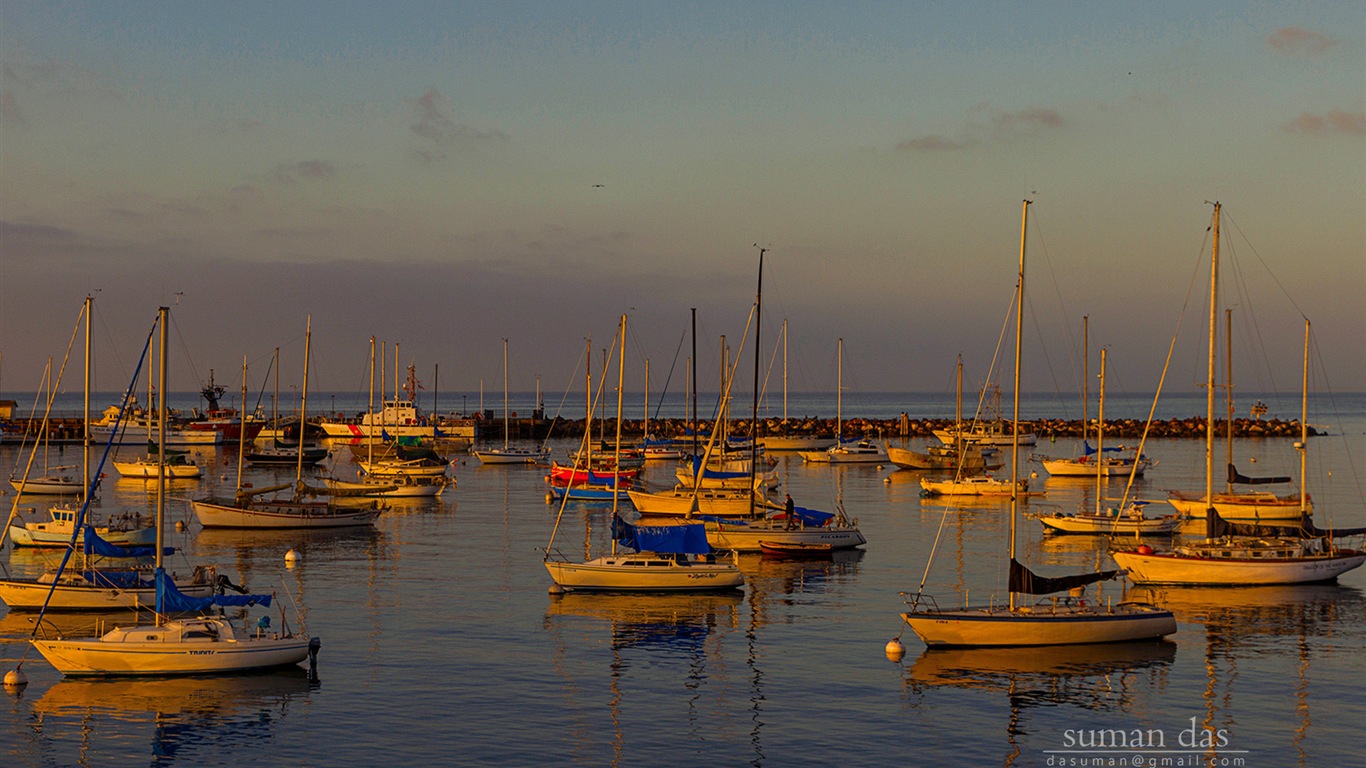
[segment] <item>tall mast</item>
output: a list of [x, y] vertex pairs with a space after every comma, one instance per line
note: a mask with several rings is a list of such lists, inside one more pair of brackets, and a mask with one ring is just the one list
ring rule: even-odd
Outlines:
[[83, 469], [82, 502], [88, 501], [92, 495], [90, 491], [91, 479], [90, 465], [91, 443], [89, 426], [90, 422], [91, 362], [91, 315], [93, 303], [93, 296], [87, 295], [84, 310], [86, 317], [85, 342], [83, 420], [84, 429], [82, 442], [83, 448]]
[[[621, 448], [624, 390], [624, 366], [626, 331], [627, 315], [623, 313], [621, 317], [620, 327], [619, 372], [615, 442], [615, 453], [612, 484], [613, 499], [612, 503], [613, 519], [614, 524], [617, 515], [622, 483], [621, 471]], [[616, 536], [612, 534], [612, 554], [616, 552]]]
[[755, 326], [756, 330], [754, 352], [753, 388], [751, 432], [750, 488], [749, 499], [749, 515], [753, 518], [755, 503], [754, 483], [757, 469], [757, 455], [759, 435], [759, 426], [757, 410], [758, 402], [761, 347], [761, 313], [763, 257], [767, 249], [759, 247], [758, 281], [756, 291], [755, 314]]
[[787, 325], [787, 319], [783, 319], [782, 324], [783, 350], [783, 418], [785, 426], [788, 418], [788, 348]]
[[236, 500], [241, 491], [242, 474], [245, 461], [245, 447], [247, 428], [245, 409], [247, 394], [247, 358], [244, 354], [242, 369], [242, 383], [241, 400], [242, 406], [240, 415], [241, 427], [239, 431], [238, 459], [237, 464], [236, 487], [234, 499]]
[[1299, 452], [1300, 456], [1300, 508], [1302, 516], [1308, 512], [1308, 502], [1306, 486], [1307, 454], [1307, 395], [1309, 371], [1309, 357], [1310, 321], [1306, 317], [1305, 324], [1304, 359], [1302, 378], [1302, 396], [1300, 440]]
[[692, 325], [691, 323], [692, 341], [691, 372], [692, 388], [692, 409], [691, 428], [693, 439], [692, 455], [696, 457], [698, 445], [697, 424], [697, 357], [696, 324], [696, 307], [691, 309]]
[[510, 422], [508, 391], [508, 338], [503, 338], [503, 367], [504, 389], [504, 453], [508, 450], [509, 444]]
[[[1104, 463], [1103, 438], [1105, 394], [1105, 382], [1107, 351], [1103, 346], [1100, 353], [1100, 363], [1098, 401], [1098, 413], [1096, 459], [1097, 472], [1096, 487], [1096, 513], [1100, 515], [1102, 499]], [[1136, 455], [1135, 462], [1138, 460]]]
[[[373, 420], [373, 410], [375, 379], [375, 344], [376, 340], [373, 335], [370, 340], [369, 385], [367, 414]], [[367, 459], [369, 471], [373, 471], [373, 446], [374, 436], [367, 427], [366, 433], [367, 445]]]
[[[1226, 431], [1226, 463], [1233, 464], [1233, 442], [1234, 424], [1233, 383], [1231, 309], [1225, 309], [1226, 320], [1225, 326], [1226, 336]], [[1233, 485], [1232, 481], [1226, 481], [1226, 488], [1228, 492], [1233, 492]]]
[[305, 348], [300, 410], [300, 418], [299, 437], [297, 447], [296, 478], [296, 487], [295, 498], [299, 499], [302, 482], [302, 473], [306, 428], [306, 406], [308, 386], [309, 359], [311, 351], [311, 315], [308, 315], [306, 323]]
[[[1025, 283], [1025, 264], [1028, 205], [1032, 202], [1027, 199], [1022, 202], [1022, 218], [1016, 305], [1015, 365], [1013, 389], [1013, 414], [1011, 474], [1011, 504], [1009, 556], [1013, 563], [1016, 558], [1016, 541], [1019, 492], [1019, 483], [1018, 479], [1020, 382], [1022, 346], [1023, 302]], [[1015, 594], [1012, 590], [1009, 594], [1009, 606], [1012, 611], [1015, 607]]]
[[1085, 442], [1088, 427], [1089, 385], [1089, 316], [1083, 316], [1083, 417], [1082, 424], [1083, 438]]
[[1209, 325], [1207, 379], [1207, 413], [1205, 459], [1205, 501], [1207, 512], [1212, 507], [1213, 491], [1213, 459], [1216, 354], [1217, 312], [1217, 287], [1220, 203], [1215, 202], [1213, 215], [1209, 312]]
[[842, 346], [843, 342], [842, 337], [837, 340], [837, 427], [836, 431], [837, 441], [837, 445], [843, 443], [842, 430]]
[[[161, 448], [165, 446], [167, 405], [166, 400], [167, 370], [167, 322], [169, 309], [163, 306], [158, 309], [160, 359], [158, 403], [158, 467], [156, 489], [156, 535], [155, 568], [159, 570], [163, 567], [163, 548], [164, 544], [163, 523], [166, 480], [165, 475], [165, 451]], [[160, 614], [156, 622], [160, 624]]]

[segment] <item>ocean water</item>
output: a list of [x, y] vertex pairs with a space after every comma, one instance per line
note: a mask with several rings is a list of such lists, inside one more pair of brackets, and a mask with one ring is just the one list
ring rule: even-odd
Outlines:
[[[547, 504], [543, 469], [519, 466], [481, 467], [474, 458], [456, 458], [457, 485], [435, 500], [397, 501], [372, 529], [324, 533], [202, 531], [192, 522], [169, 538], [180, 548], [172, 568], [213, 561], [256, 591], [274, 590], [291, 620], [323, 639], [316, 682], [300, 670], [234, 677], [143, 680], [63, 680], [25, 642], [32, 625], [24, 614], [0, 614], [0, 663], [8, 671], [23, 658], [28, 688], [4, 694], [0, 746], [5, 766], [262, 765], [692, 765], [1069, 765], [1076, 752], [1125, 739], [1123, 761], [1169, 758], [1168, 765], [1309, 766], [1363, 764], [1361, 662], [1366, 649], [1366, 571], [1352, 571], [1337, 584], [1292, 588], [1155, 590], [1146, 596], [1175, 610], [1180, 629], [1167, 643], [929, 653], [900, 621], [901, 592], [917, 589], [939, 536], [925, 588], [945, 604], [1004, 595], [1008, 501], [951, 505], [919, 497], [918, 474], [889, 467], [807, 465], [794, 455], [779, 455], [778, 470], [797, 503], [856, 515], [869, 543], [824, 563], [741, 558], [748, 585], [734, 594], [688, 596], [552, 595], [541, 559], [559, 508]], [[1309, 442], [1309, 481], [1321, 525], [1366, 525], [1361, 476], [1366, 449], [1366, 398], [1347, 395], [1309, 419], [1330, 432]], [[1027, 563], [1046, 575], [1111, 566], [1104, 540], [1088, 537], [1045, 539], [1034, 521], [1024, 520], [1018, 538]], [[1159, 463], [1135, 489], [1144, 498], [1203, 486], [1203, 443], [1165, 439], [1145, 449]], [[555, 547], [572, 555], [605, 550], [610, 505], [569, 504]], [[191, 517], [183, 499], [231, 486], [236, 474], [235, 450], [194, 450], [210, 470], [202, 480], [172, 484], [171, 520]], [[884, 418], [952, 415], [951, 399], [890, 394], [860, 408], [846, 394], [845, 414]], [[1260, 472], [1298, 474], [1298, 459], [1288, 440], [1240, 439], [1234, 444], [1239, 463]], [[1027, 503], [1032, 512], [1093, 504], [1094, 483], [1047, 480], [1038, 464], [1024, 464], [1046, 494]], [[110, 469], [96, 512], [152, 508], [151, 485], [120, 478]], [[0, 555], [11, 574], [31, 575], [44, 567], [43, 556], [7, 550]], [[342, 478], [357, 473], [345, 448], [337, 447], [320, 471]], [[290, 470], [250, 470], [247, 478], [256, 485], [292, 479]], [[805, 413], [833, 417], [831, 397], [810, 396]], [[0, 444], [0, 473], [9, 476], [20, 447]], [[1198, 395], [1171, 407], [1180, 418], [1204, 412]], [[908, 652], [898, 663], [886, 658], [883, 646], [899, 635]], [[88, 619], [57, 616], [53, 624], [71, 633]], [[1117, 599], [1123, 587], [1111, 581], [1093, 599]], [[670, 483], [670, 468], [650, 466], [649, 480]], [[1074, 445], [1037, 445], [1038, 453], [1068, 454]], [[567, 435], [553, 442], [559, 456], [575, 442]], [[283, 558], [290, 547], [303, 555], [293, 568]], [[47, 502], [26, 497], [19, 506], [43, 509]], [[1073, 415], [1040, 406], [1040, 415]], [[1297, 416], [1297, 400], [1282, 415]]]

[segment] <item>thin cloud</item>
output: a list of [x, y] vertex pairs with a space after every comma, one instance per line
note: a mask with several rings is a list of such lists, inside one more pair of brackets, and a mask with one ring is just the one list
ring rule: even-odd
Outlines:
[[506, 141], [508, 137], [501, 130], [481, 131], [456, 121], [451, 115], [450, 105], [436, 89], [429, 89], [411, 104], [417, 119], [409, 128], [425, 145], [415, 150], [415, 157], [427, 164], [443, 159], [446, 155], [443, 149], [473, 142], [493, 140]]
[[1333, 110], [1323, 115], [1317, 115], [1305, 112], [1287, 124], [1284, 128], [1285, 132], [1314, 136], [1342, 135], [1353, 136], [1366, 136], [1366, 112], [1348, 112], [1341, 110]]
[[907, 140], [899, 143], [896, 147], [898, 151], [924, 151], [928, 152], [943, 151], [952, 151], [965, 149], [971, 146], [969, 143], [956, 141], [937, 135], [928, 135]]
[[898, 143], [895, 148], [899, 151], [934, 152], [965, 150], [986, 143], [1008, 140], [1020, 136], [1045, 131], [1053, 131], [1063, 128], [1067, 122], [1059, 111], [1052, 108], [1032, 107], [1012, 112], [1007, 112], [984, 107], [974, 109], [972, 115], [954, 137], [933, 134], [911, 138]]
[[280, 184], [293, 185], [302, 180], [315, 180], [331, 178], [336, 175], [336, 169], [331, 163], [320, 160], [309, 160], [292, 163], [282, 164], [276, 167], [273, 173], [273, 178]]
[[23, 126], [25, 122], [20, 111], [17, 100], [13, 93], [6, 91], [0, 93], [0, 124], [12, 126]]
[[76, 234], [74, 230], [66, 228], [46, 225], [26, 224], [21, 224], [0, 220], [0, 239], [12, 244], [16, 241], [47, 241], [68, 240], [74, 238]]
[[1267, 37], [1266, 41], [1269, 47], [1278, 52], [1289, 55], [1305, 54], [1312, 55], [1321, 53], [1338, 44], [1338, 41], [1316, 32], [1293, 26], [1280, 28]]

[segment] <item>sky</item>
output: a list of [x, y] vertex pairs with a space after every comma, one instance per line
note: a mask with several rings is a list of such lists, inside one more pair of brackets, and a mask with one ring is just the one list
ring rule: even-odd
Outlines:
[[[968, 386], [1009, 378], [1011, 345], [998, 346], [1015, 296], [1023, 200], [1028, 199], [1024, 390], [1076, 392], [1106, 346], [1110, 388], [1152, 393], [1172, 350], [1165, 388], [1191, 392], [1205, 379], [1212, 200], [1222, 203], [1219, 309], [1232, 308], [1239, 387], [1252, 391], [1299, 391], [1303, 318], [1314, 322], [1316, 386], [1366, 392], [1366, 6], [1359, 2], [928, 3], [688, 2], [0, 2], [0, 394], [38, 389], [47, 359], [65, 355], [85, 295], [95, 295], [96, 389], [122, 390], [159, 305], [172, 306], [172, 389], [195, 390], [211, 371], [232, 389], [246, 358], [254, 388], [280, 347], [282, 377], [301, 377], [305, 328], [311, 326], [310, 389], [361, 392], [368, 386], [370, 338], [442, 392], [502, 388], [502, 339], [507, 339], [512, 390], [578, 387], [586, 338], [599, 356], [628, 314], [628, 387], [639, 391], [647, 358], [656, 390], [667, 369], [686, 370], [695, 307], [701, 389], [717, 379], [722, 334], [734, 353], [745, 334], [763, 252], [761, 360], [775, 382], [779, 323], [786, 319], [789, 387], [806, 391], [846, 390], [948, 392], [961, 353]], [[739, 370], [752, 370], [752, 327]], [[1083, 316], [1090, 364], [1082, 367]]]

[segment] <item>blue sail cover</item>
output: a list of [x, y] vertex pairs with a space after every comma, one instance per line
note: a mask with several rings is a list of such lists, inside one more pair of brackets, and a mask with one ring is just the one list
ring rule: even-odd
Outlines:
[[[126, 547], [113, 544], [99, 537], [92, 525], [83, 525], [83, 546], [86, 557], [98, 556], [127, 558], [154, 557], [156, 553], [155, 547]], [[174, 548], [167, 547], [162, 550], [164, 555], [174, 554]]]
[[829, 524], [834, 519], [835, 515], [831, 513], [813, 509], [801, 507], [794, 507], [793, 516], [805, 525], [815, 527], [821, 527]]
[[[1088, 441], [1084, 441], [1084, 456], [1092, 456], [1098, 451], [1090, 445]], [[1105, 447], [1100, 450], [1105, 453], [1114, 452], [1118, 452], [1124, 450], [1122, 447]]]
[[177, 589], [173, 581], [162, 567], [156, 570], [156, 611], [163, 614], [172, 613], [185, 613], [202, 611], [212, 606], [229, 607], [247, 607], [255, 605], [270, 606], [272, 599], [272, 595], [216, 595], [200, 598], [186, 596]]
[[705, 554], [710, 552], [711, 548], [707, 541], [705, 527], [702, 523], [691, 523], [679, 525], [634, 525], [621, 519], [618, 515], [613, 517], [613, 535], [616, 541], [624, 546], [640, 551], [664, 553]]

